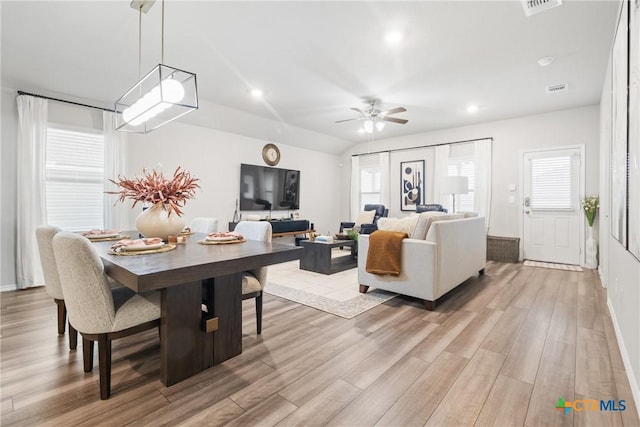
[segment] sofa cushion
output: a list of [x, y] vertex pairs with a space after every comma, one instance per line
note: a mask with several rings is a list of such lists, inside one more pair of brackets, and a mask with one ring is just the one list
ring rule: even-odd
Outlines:
[[419, 215], [411, 215], [401, 218], [380, 218], [377, 224], [379, 230], [389, 231], [404, 232], [411, 237], [413, 233], [417, 223]]
[[424, 240], [427, 234], [430, 223], [431, 225], [430, 218], [442, 216], [446, 216], [447, 213], [439, 211], [427, 211], [417, 215], [418, 218], [413, 234], [410, 235], [411, 238], [416, 239]]
[[470, 211], [459, 211], [455, 213], [464, 215], [464, 218], [476, 217], [478, 216], [478, 212]]
[[361, 211], [357, 218], [354, 225], [354, 228], [358, 227], [363, 224], [372, 224], [374, 220], [376, 212], [375, 210], [372, 210], [368, 211]]
[[430, 226], [434, 223], [432, 222], [441, 221], [459, 219], [463, 219], [464, 215], [456, 213], [458, 214], [449, 214], [442, 216], [437, 216], [429, 218], [429, 220], [425, 240], [432, 242], [436, 242], [436, 236], [434, 230], [435, 228]]

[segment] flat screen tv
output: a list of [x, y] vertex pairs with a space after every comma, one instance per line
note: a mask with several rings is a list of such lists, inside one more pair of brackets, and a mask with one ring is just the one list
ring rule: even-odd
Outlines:
[[241, 164], [240, 181], [240, 210], [252, 211], [265, 210], [271, 211], [278, 210], [288, 210], [299, 209], [300, 171], [245, 164]]

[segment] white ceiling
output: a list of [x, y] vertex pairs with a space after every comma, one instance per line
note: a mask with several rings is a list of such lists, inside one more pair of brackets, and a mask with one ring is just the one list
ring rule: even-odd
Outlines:
[[[363, 1], [256, 1], [166, 1], [165, 64], [197, 73], [200, 102], [227, 111], [237, 110], [339, 138], [346, 146], [326, 148], [330, 152], [341, 152], [350, 145], [367, 139], [356, 132], [361, 122], [334, 123], [358, 115], [348, 108], [362, 106], [361, 97], [374, 96], [383, 100], [382, 108], [405, 106], [408, 111], [395, 116], [410, 120], [406, 125], [388, 124], [378, 139], [599, 103], [609, 49], [612, 43], [618, 2], [565, 0], [563, 6], [526, 18], [520, 1], [395, 1], [385, 2]], [[2, 26], [2, 86], [87, 100], [108, 107], [138, 80], [138, 15], [125, 0], [100, 2], [90, 1], [1, 2]], [[142, 73], [160, 62], [160, 0], [143, 17]], [[383, 40], [385, 31], [400, 28], [407, 36], [398, 46], [388, 46]], [[217, 121], [211, 118], [212, 110], [202, 109], [182, 119], [206, 125]], [[569, 92], [546, 95], [546, 85], [569, 83]], [[257, 101], [248, 94], [251, 87], [261, 87], [265, 93], [264, 101]], [[535, 61], [544, 56], [554, 56], [553, 64], [542, 69]], [[466, 112], [466, 105], [476, 103], [481, 109], [472, 115]], [[247, 134], [252, 134], [247, 120]]]

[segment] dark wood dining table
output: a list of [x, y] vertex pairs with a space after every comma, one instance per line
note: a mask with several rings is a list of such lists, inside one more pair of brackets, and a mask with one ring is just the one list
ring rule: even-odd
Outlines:
[[[242, 352], [242, 272], [250, 269], [300, 259], [302, 248], [290, 245], [248, 240], [242, 243], [218, 245], [203, 245], [196, 242], [207, 236], [203, 234], [196, 233], [187, 237], [186, 242], [177, 244], [175, 250], [161, 253], [127, 256], [108, 254], [112, 242], [99, 242], [95, 243], [108, 275], [138, 293], [161, 291], [160, 359], [161, 363], [161, 380], [166, 386], [170, 386], [237, 355]], [[203, 326], [203, 317], [207, 320], [217, 320], [217, 331], [206, 333]], [[208, 312], [202, 311], [203, 291], [206, 295]], [[137, 231], [127, 232], [130, 236], [137, 236]]]

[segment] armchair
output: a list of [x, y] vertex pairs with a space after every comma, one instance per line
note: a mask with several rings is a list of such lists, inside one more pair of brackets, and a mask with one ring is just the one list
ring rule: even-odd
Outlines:
[[420, 213], [430, 211], [437, 211], [446, 213], [449, 211], [440, 204], [423, 204], [421, 205], [417, 205], [416, 208], [416, 213]]
[[362, 213], [358, 216], [355, 222], [341, 222], [339, 230], [341, 234], [345, 228], [359, 228], [358, 232], [361, 234], [371, 234], [372, 232], [377, 230], [377, 222], [379, 218], [388, 216], [389, 211], [383, 204], [365, 204], [363, 211], [366, 212], [374, 211], [373, 219], [369, 222], [363, 222]]

